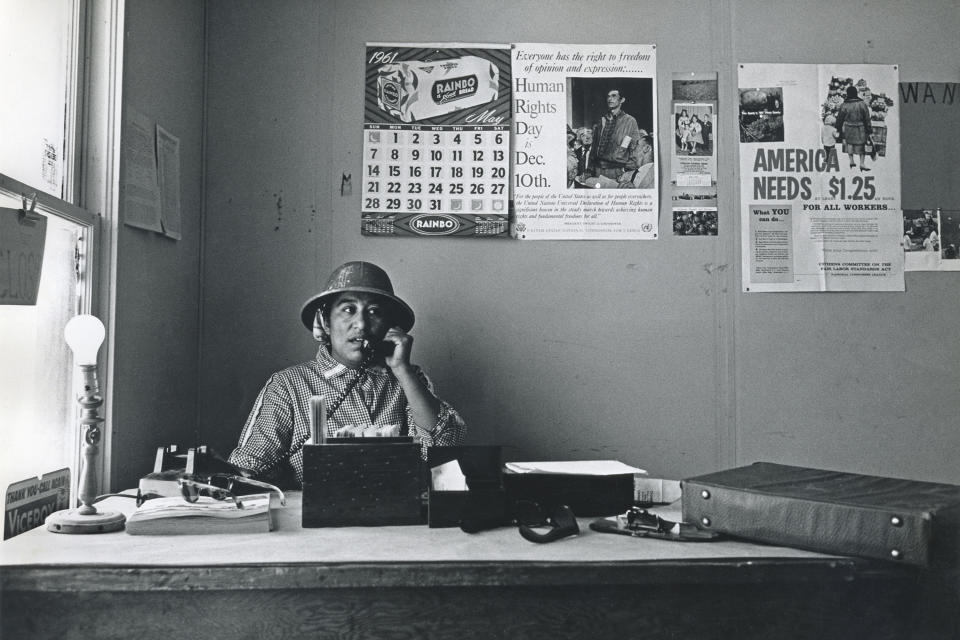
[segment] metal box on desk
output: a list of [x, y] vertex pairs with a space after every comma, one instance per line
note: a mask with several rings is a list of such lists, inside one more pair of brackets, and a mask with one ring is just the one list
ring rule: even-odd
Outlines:
[[305, 445], [304, 451], [302, 526], [306, 528], [334, 526], [376, 526], [421, 524], [420, 445], [408, 437], [393, 438], [338, 438], [327, 440], [325, 444]]

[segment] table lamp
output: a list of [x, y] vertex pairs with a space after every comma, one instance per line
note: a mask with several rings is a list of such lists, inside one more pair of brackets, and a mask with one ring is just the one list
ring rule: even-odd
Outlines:
[[97, 355], [105, 335], [104, 325], [97, 317], [85, 314], [76, 316], [67, 323], [64, 333], [66, 341], [73, 353], [75, 362], [83, 377], [83, 393], [77, 398], [81, 408], [80, 426], [83, 438], [81, 469], [78, 485], [78, 493], [81, 507], [59, 511], [49, 515], [45, 521], [47, 530], [59, 533], [98, 533], [121, 530], [124, 526], [126, 516], [117, 512], [99, 512], [93, 504], [98, 492], [98, 473], [97, 464], [103, 419], [99, 415], [99, 408], [104, 401], [100, 393], [97, 372]]

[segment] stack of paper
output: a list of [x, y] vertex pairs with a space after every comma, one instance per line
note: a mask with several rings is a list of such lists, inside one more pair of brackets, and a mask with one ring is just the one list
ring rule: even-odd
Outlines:
[[515, 473], [547, 473], [604, 476], [609, 475], [632, 474], [646, 474], [646, 471], [615, 460], [576, 460], [572, 461], [509, 462], [505, 465], [508, 470]]

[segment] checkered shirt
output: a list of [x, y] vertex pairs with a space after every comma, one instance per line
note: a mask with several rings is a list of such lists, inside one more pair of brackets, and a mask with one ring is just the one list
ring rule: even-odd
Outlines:
[[[300, 484], [303, 480], [303, 445], [310, 436], [310, 397], [319, 394], [329, 399], [339, 396], [357, 373], [333, 359], [326, 346], [321, 346], [315, 359], [287, 368], [272, 375], [260, 392], [245, 424], [238, 446], [229, 456], [229, 462], [250, 472], [252, 476], [269, 481], [288, 476], [291, 470]], [[398, 426], [400, 434], [413, 436], [420, 440], [423, 458], [428, 447], [434, 445], [455, 445], [461, 442], [466, 431], [466, 425], [458, 413], [446, 402], [440, 401], [440, 410], [436, 424], [429, 428], [416, 424], [401, 385], [389, 368], [383, 365], [374, 365], [368, 368], [366, 377], [353, 388], [326, 423], [326, 437], [333, 437], [338, 430], [348, 426], [364, 428]], [[432, 394], [434, 386], [423, 371], [416, 367], [418, 375]]]

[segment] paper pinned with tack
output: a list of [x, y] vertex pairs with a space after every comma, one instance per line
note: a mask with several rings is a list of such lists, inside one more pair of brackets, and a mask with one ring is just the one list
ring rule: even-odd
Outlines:
[[448, 462], [431, 469], [431, 480], [433, 489], [437, 491], [468, 491], [466, 479], [457, 460], [452, 460]]
[[647, 474], [645, 470], [630, 466], [615, 460], [578, 460], [572, 461], [520, 462], [509, 462], [505, 465], [508, 470], [517, 473], [541, 473], [587, 475], [600, 476], [624, 474]]

